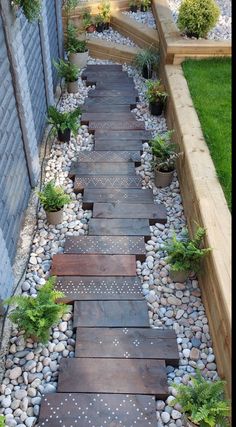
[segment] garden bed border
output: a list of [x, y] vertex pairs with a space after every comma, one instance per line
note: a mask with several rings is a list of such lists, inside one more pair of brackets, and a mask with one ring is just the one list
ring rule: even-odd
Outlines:
[[227, 395], [231, 397], [231, 367], [232, 363], [231, 354], [231, 215], [208, 148], [204, 138], [199, 120], [181, 66], [177, 65], [165, 65], [162, 71], [162, 78], [169, 94], [166, 115], [168, 128], [175, 130], [173, 137], [184, 154], [182, 159], [178, 161], [177, 170], [185, 213], [191, 235], [196, 231], [196, 223], [207, 229], [204, 244], [206, 248], [211, 246], [212, 250], [204, 260], [201, 273], [198, 278], [201, 289], [203, 302], [207, 313], [219, 376], [227, 381], [226, 387]]

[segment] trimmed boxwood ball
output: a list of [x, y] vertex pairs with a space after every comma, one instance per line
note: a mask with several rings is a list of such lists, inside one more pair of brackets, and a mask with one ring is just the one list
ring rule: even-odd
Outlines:
[[180, 6], [179, 10], [179, 14], [177, 23], [178, 27], [181, 31], [185, 32], [187, 36], [191, 37], [193, 36], [197, 38], [201, 37], [206, 38], [208, 33], [216, 24], [220, 14], [220, 10], [218, 6], [214, 0], [183, 0]]

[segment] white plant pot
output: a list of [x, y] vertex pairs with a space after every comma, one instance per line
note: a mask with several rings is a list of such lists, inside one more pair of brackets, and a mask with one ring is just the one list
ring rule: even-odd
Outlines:
[[46, 216], [47, 220], [50, 224], [55, 225], [60, 224], [63, 220], [63, 209], [60, 210], [56, 212], [52, 212], [46, 211]]
[[86, 52], [80, 53], [70, 53], [69, 56], [69, 61], [73, 64], [77, 65], [80, 69], [85, 67], [87, 64], [89, 53], [87, 50]]
[[68, 93], [77, 93], [78, 91], [78, 80], [77, 80], [73, 82], [67, 82], [67, 89]]

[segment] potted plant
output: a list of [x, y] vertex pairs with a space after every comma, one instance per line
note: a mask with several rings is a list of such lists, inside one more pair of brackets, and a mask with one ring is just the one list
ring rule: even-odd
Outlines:
[[138, 9], [138, 0], [130, 0], [129, 5], [130, 11], [136, 13]]
[[91, 33], [95, 31], [96, 29], [96, 27], [94, 23], [93, 18], [89, 10], [85, 10], [83, 13], [82, 18], [82, 24], [84, 29], [89, 33]]
[[141, 0], [140, 3], [140, 10], [143, 12], [147, 12], [151, 5], [151, 0]]
[[153, 156], [154, 156], [153, 164], [154, 168], [155, 184], [158, 187], [165, 187], [169, 185], [172, 181], [175, 168], [175, 160], [183, 153], [176, 153], [176, 145], [170, 142], [170, 139], [174, 131], [170, 130], [160, 135], [158, 135], [150, 141]]
[[100, 33], [104, 31], [105, 29], [105, 25], [103, 21], [103, 17], [99, 14], [95, 16], [96, 31]]
[[100, 14], [102, 19], [105, 26], [105, 30], [109, 29], [111, 16], [111, 5], [109, 0], [101, 0], [101, 1], [98, 7], [99, 13]]
[[192, 240], [190, 237], [186, 228], [183, 229], [181, 234], [177, 237], [175, 233], [173, 235], [171, 239], [165, 244], [163, 249], [167, 252], [167, 263], [171, 265], [170, 274], [171, 279], [175, 282], [184, 282], [187, 278], [191, 272], [199, 272], [201, 264], [201, 260], [211, 251], [211, 248], [201, 248], [202, 241], [206, 233], [206, 229], [201, 227], [197, 227], [197, 229]]
[[46, 213], [46, 216], [49, 223], [55, 225], [61, 223], [63, 218], [63, 209], [64, 205], [70, 202], [70, 198], [64, 191], [62, 187], [56, 186], [53, 180], [51, 180], [44, 186], [43, 190], [36, 193]]
[[71, 23], [69, 23], [67, 29], [66, 48], [67, 50], [70, 63], [75, 65], [80, 68], [82, 68], [86, 66], [88, 59], [88, 51], [87, 44], [86, 40], [82, 40], [78, 39], [76, 27]]
[[66, 83], [67, 83], [67, 91], [70, 93], [77, 93], [78, 91], [78, 83], [79, 69], [77, 65], [73, 64], [69, 61], [65, 61], [61, 59], [57, 62], [53, 61], [53, 63], [56, 68], [58, 72], [59, 77], [64, 78]]
[[182, 409], [181, 411], [184, 415], [184, 419], [186, 427], [214, 427], [216, 426], [221, 427], [229, 425], [228, 420], [230, 413], [230, 402], [225, 399], [224, 394], [224, 389], [225, 381], [220, 380], [212, 381], [206, 380], [201, 374], [199, 369], [196, 369], [195, 375], [192, 374], [190, 384], [185, 385], [172, 383], [172, 385], [177, 391], [176, 397], [171, 401], [170, 405], [173, 406], [178, 403]]
[[179, 13], [177, 23], [179, 29], [183, 32], [189, 37], [195, 37], [198, 39], [199, 37], [206, 38], [209, 31], [215, 26], [220, 15], [220, 9], [215, 0], [183, 0], [180, 5], [179, 9]]
[[81, 114], [81, 110], [79, 106], [71, 112], [60, 112], [55, 106], [50, 106], [48, 109], [48, 124], [50, 124], [56, 129], [57, 133], [58, 140], [61, 142], [70, 142], [71, 132], [75, 137], [79, 127], [78, 118]]
[[146, 95], [149, 102], [149, 108], [152, 115], [157, 115], [155, 116], [161, 115], [162, 112], [166, 102], [168, 94], [165, 92], [164, 87], [161, 82], [160, 80], [152, 81], [148, 80], [146, 83], [147, 89]]
[[159, 63], [159, 52], [155, 49], [153, 47], [149, 47], [151, 48], [144, 49], [139, 52], [135, 57], [134, 61], [134, 65], [141, 71], [143, 77], [149, 80], [152, 76], [152, 74], [155, 67], [156, 71]]
[[13, 323], [18, 325], [19, 329], [24, 331], [24, 336], [27, 338], [31, 338], [35, 341], [45, 343], [48, 341], [51, 327], [59, 322], [61, 316], [67, 312], [67, 305], [57, 300], [64, 297], [64, 293], [53, 290], [54, 288], [56, 277], [52, 276], [47, 281], [39, 290], [36, 297], [20, 295], [9, 298], [4, 301], [5, 304], [13, 305], [17, 307], [10, 313], [9, 317]]

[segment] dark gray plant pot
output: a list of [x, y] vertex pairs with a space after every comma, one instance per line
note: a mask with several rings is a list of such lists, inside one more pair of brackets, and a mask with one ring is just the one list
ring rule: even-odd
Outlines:
[[174, 171], [168, 172], [162, 172], [155, 169], [154, 172], [155, 177], [154, 179], [156, 187], [158, 187], [163, 188], [168, 186], [171, 184], [173, 177]]
[[171, 280], [173, 280], [173, 282], [178, 282], [182, 283], [186, 281], [190, 273], [189, 271], [175, 271], [171, 269], [169, 272], [169, 277], [170, 275]]

